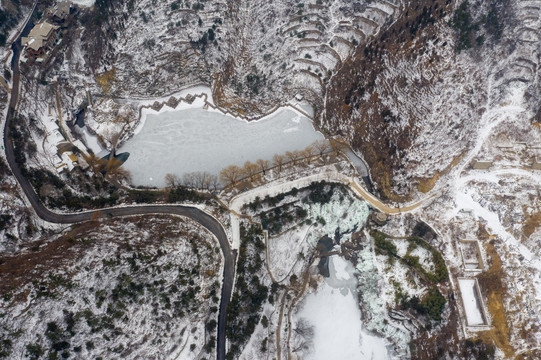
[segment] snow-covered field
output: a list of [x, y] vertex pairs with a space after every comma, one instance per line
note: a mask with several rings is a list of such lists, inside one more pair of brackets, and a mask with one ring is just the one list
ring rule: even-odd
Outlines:
[[371, 335], [363, 329], [360, 311], [356, 294], [356, 280], [353, 274], [355, 268], [340, 256], [331, 256], [330, 261], [330, 277], [325, 279], [319, 286], [318, 290], [306, 297], [300, 311], [296, 315], [296, 320], [305, 319], [313, 328], [314, 332], [313, 347], [312, 351], [308, 352], [303, 358], [320, 360], [337, 359], [369, 359], [378, 360], [389, 359], [385, 340], [379, 337]]
[[270, 160], [274, 154], [280, 154], [290, 151], [303, 149], [317, 140], [323, 139], [323, 135], [315, 130], [309, 119], [289, 109], [283, 109], [262, 120], [248, 122], [212, 111], [207, 111], [201, 108], [192, 108], [175, 111], [167, 111], [156, 114], [147, 114], [143, 128], [118, 150], [122, 152], [130, 152], [130, 157], [124, 166], [131, 172], [134, 185], [161, 186], [165, 185], [164, 177], [168, 172], [181, 177], [187, 173], [202, 171], [218, 174], [220, 170], [229, 165], [242, 165], [247, 161], [254, 161], [261, 158]]
[[475, 279], [458, 279], [458, 281], [466, 314], [467, 320], [467, 324], [471, 326], [476, 325], [481, 325], [485, 324], [481, 310], [481, 305], [478, 296]]

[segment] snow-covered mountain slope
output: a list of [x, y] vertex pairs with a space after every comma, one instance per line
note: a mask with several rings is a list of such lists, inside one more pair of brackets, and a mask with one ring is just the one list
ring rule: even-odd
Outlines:
[[215, 345], [215, 332], [220, 290], [218, 275], [221, 271], [221, 254], [215, 251], [215, 239], [199, 225], [178, 217], [161, 216], [157, 217], [133, 217], [128, 219], [112, 220], [101, 219], [74, 227], [60, 236], [52, 237], [52, 243], [40, 242], [16, 256], [3, 256], [0, 265], [2, 319], [0, 335], [2, 358], [40, 358], [45, 355], [51, 358], [109, 358], [113, 357], [154, 359], [161, 358], [190, 359], [199, 356], [213, 356]]
[[331, 135], [343, 137], [364, 155], [370, 166], [372, 176], [382, 197], [403, 201], [428, 191], [465, 156], [488, 125], [507, 115], [507, 110], [519, 111], [525, 119], [538, 114], [539, 15], [538, 1], [470, 1], [466, 7], [452, 1], [362, 1], [358, 2], [317, 0], [297, 2], [283, 0], [270, 2], [254, 1], [116, 1], [83, 10], [77, 20], [84, 30], [73, 34], [62, 63], [57, 62], [45, 76], [57, 80], [63, 105], [74, 111], [87, 99], [87, 89], [96, 101], [94, 116], [99, 123], [117, 114], [122, 104], [111, 104], [111, 99], [153, 98], [172, 94], [187, 86], [200, 83], [211, 84], [215, 103], [243, 114], [259, 114], [301, 93], [315, 106], [317, 123]]

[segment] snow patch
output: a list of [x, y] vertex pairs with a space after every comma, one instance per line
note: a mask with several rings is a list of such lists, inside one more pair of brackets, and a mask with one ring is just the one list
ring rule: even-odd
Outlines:
[[471, 326], [476, 325], [481, 325], [485, 324], [481, 310], [481, 305], [478, 296], [475, 279], [459, 279], [458, 281], [466, 314], [467, 320], [467, 324]]

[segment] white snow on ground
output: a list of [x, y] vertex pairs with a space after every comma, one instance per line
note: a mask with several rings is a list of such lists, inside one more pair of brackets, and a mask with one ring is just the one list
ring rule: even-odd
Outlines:
[[472, 197], [471, 191], [466, 191], [466, 193], [456, 193], [457, 209], [472, 209], [474, 213], [485, 220], [492, 231], [509, 244], [511, 248], [517, 249], [524, 256], [526, 260], [531, 261], [533, 255], [529, 249], [510, 234], [506, 230], [501, 223], [497, 214], [483, 207], [477, 202]]
[[342, 258], [333, 255], [330, 259], [330, 277], [321, 284], [317, 291], [307, 296], [300, 311], [297, 315], [297, 319], [304, 318], [314, 327], [313, 351], [302, 358], [324, 360], [334, 359], [338, 360], [345, 359], [370, 359], [379, 360], [388, 359], [388, 353], [384, 339], [371, 335], [363, 330], [360, 311], [357, 303], [355, 287], [357, 282], [353, 276], [354, 268]]
[[97, 136], [90, 134], [86, 126], [82, 127], [84, 128], [79, 128], [77, 129], [82, 135], [84, 139], [85, 144], [94, 154], [98, 154], [104, 150], [100, 145], [98, 141]]
[[95, 1], [96, 0], [72, 0], [73, 3], [79, 5], [79, 6], [90, 7], [94, 5]]
[[299, 253], [307, 253], [309, 250], [309, 246], [306, 241], [304, 241], [312, 226], [303, 225], [293, 230], [285, 232], [275, 237], [269, 237], [268, 241], [269, 257], [269, 267], [276, 281], [280, 283], [287, 278], [294, 269], [297, 262], [303, 263], [303, 260], [298, 259]]
[[460, 289], [465, 310], [467, 319], [467, 324], [471, 326], [474, 325], [480, 325], [484, 324], [483, 317], [481, 311], [481, 306], [477, 298], [476, 294], [475, 279], [458, 279]]
[[164, 176], [169, 172], [178, 176], [197, 171], [206, 171], [217, 175], [224, 167], [234, 164], [242, 166], [246, 161], [254, 161], [260, 158], [271, 159], [274, 154], [303, 149], [317, 140], [323, 139], [323, 135], [314, 129], [310, 120], [304, 116], [297, 120], [298, 114], [288, 109], [283, 109], [262, 120], [248, 122], [215, 112], [207, 111], [198, 107], [186, 109], [162, 112], [158, 114], [147, 113], [142, 130], [136, 129], [136, 135], [125, 143], [118, 152], [129, 152], [130, 156], [124, 166], [131, 171], [134, 185], [165, 186]]

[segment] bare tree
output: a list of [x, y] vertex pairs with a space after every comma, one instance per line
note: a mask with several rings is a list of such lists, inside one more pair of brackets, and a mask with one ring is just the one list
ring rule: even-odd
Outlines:
[[285, 156], [280, 154], [275, 154], [273, 157], [273, 165], [277, 167], [278, 167], [278, 171], [280, 172], [282, 171], [282, 167], [286, 160]]
[[297, 352], [303, 350], [309, 350], [313, 345], [314, 331], [314, 327], [303, 318], [301, 318], [297, 323], [294, 329], [294, 336], [291, 344], [293, 352]]
[[111, 154], [112, 152], [113, 154], [116, 149], [117, 144], [121, 136], [122, 130], [116, 131], [116, 130], [112, 128], [110, 129], [106, 129], [103, 133], [103, 140], [111, 146]]
[[123, 163], [122, 161], [117, 158], [114, 157], [112, 153], [110, 155], [109, 153], [109, 158], [106, 163], [104, 167], [104, 170], [108, 173], [112, 171], [121, 167]]
[[180, 179], [177, 175], [169, 173], [165, 175], [165, 179], [166, 187], [171, 188], [178, 187], [181, 183]]
[[87, 162], [91, 169], [95, 174], [101, 174], [105, 167], [106, 160], [100, 158], [91, 152], [88, 156], [84, 156], [84, 160]]
[[310, 163], [312, 156], [316, 154], [317, 153], [315, 149], [315, 148], [311, 145], [309, 146], [300, 152], [301, 157], [306, 163]]
[[243, 173], [242, 169], [238, 166], [234, 165], [230, 165], [222, 170], [220, 173], [220, 180], [225, 184], [233, 184], [237, 182], [241, 177]]
[[209, 188], [213, 188], [215, 191], [218, 187], [219, 183], [218, 177], [216, 175], [212, 174], [211, 175], [209, 179]]
[[324, 139], [322, 140], [318, 140], [312, 144], [315, 149], [316, 149], [317, 153], [321, 156], [330, 149], [330, 145], [328, 141]]
[[308, 146], [303, 150], [303, 153], [310, 157], [314, 155], [318, 154], [318, 149], [314, 146], [316, 145], [312, 144]]
[[201, 188], [208, 189], [210, 186], [211, 174], [207, 172], [203, 172], [201, 176]]
[[192, 173], [194, 184], [197, 187], [203, 189], [208, 189], [210, 186], [212, 179], [213, 175], [207, 172], [196, 172]]
[[287, 151], [285, 154], [286, 158], [290, 161], [295, 165], [297, 160], [301, 159], [301, 155], [300, 151], [296, 150], [294, 151]]
[[331, 139], [330, 141], [330, 145], [335, 152], [338, 153], [342, 152], [347, 149], [348, 145], [345, 143], [341, 141], [335, 139]]
[[252, 181], [254, 180], [254, 176], [259, 172], [259, 166], [256, 164], [249, 162], [251, 161], [246, 161], [244, 165], [243, 170], [245, 175], [250, 178], [251, 182]]
[[113, 181], [118, 182], [126, 181], [126, 182], [130, 183], [132, 178], [131, 176], [131, 172], [128, 170], [120, 166], [116, 166], [109, 168], [106, 174], [106, 178]]
[[184, 173], [182, 180], [182, 184], [187, 187], [195, 187], [196, 185], [195, 178], [193, 173], [186, 173], [185, 175]]
[[263, 173], [264, 176], [267, 170], [270, 168], [271, 164], [269, 160], [259, 159], [256, 162], [256, 163], [259, 167]]

